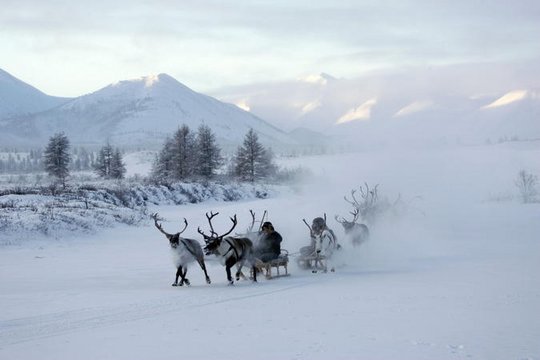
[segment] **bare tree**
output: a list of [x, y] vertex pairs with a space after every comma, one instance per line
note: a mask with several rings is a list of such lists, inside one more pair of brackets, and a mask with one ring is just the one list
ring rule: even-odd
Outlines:
[[527, 172], [526, 170], [520, 170], [515, 181], [515, 184], [519, 191], [521, 199], [523, 203], [529, 203], [534, 202], [538, 193], [537, 187], [538, 181], [537, 176]]

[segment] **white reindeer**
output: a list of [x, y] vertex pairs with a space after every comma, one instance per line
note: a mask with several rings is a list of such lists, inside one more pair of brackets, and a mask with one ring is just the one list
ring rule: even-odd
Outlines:
[[[189, 286], [190, 282], [186, 277], [188, 266], [191, 263], [197, 261], [204, 272], [206, 279], [206, 281], [209, 285], [211, 282], [206, 269], [204, 261], [204, 254], [201, 246], [198, 241], [192, 239], [182, 238], [180, 235], [186, 230], [188, 223], [184, 217], [185, 226], [183, 230], [175, 234], [169, 234], [163, 230], [161, 224], [158, 223], [159, 218], [157, 213], [151, 215], [151, 217], [154, 221], [156, 228], [168, 238], [170, 245], [173, 262], [177, 269], [175, 280], [172, 286], [182, 286], [185, 284]], [[180, 284], [178, 281], [179, 277], [181, 277]]]

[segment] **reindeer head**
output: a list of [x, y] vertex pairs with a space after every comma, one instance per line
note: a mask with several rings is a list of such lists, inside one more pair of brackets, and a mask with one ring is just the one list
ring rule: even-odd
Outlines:
[[360, 209], [356, 208], [354, 210], [349, 213], [353, 215], [353, 218], [351, 222], [347, 220], [343, 217], [340, 219], [338, 215], [335, 216], [335, 220], [341, 224], [346, 232], [352, 230], [355, 226], [359, 216], [359, 210]]
[[162, 220], [157, 213], [155, 213], [151, 215], [151, 216], [157, 229], [166, 236], [169, 241], [172, 248], [176, 248], [179, 244], [180, 239], [180, 235], [185, 231], [188, 225], [188, 221], [184, 218], [184, 223], [185, 225], [183, 230], [175, 234], [170, 234], [164, 231], [160, 223], [157, 221]]
[[220, 213], [216, 213], [210, 212], [210, 216], [207, 212], [206, 216], [209, 223], [211, 234], [210, 236], [206, 235], [199, 227], [198, 232], [202, 235], [204, 239], [206, 244], [203, 249], [206, 255], [216, 254], [217, 250], [221, 244], [223, 238], [231, 233], [237, 224], [237, 219], [236, 215], [230, 218], [233, 224], [230, 230], [224, 234], [220, 235], [216, 232], [215, 233], [211, 220]]

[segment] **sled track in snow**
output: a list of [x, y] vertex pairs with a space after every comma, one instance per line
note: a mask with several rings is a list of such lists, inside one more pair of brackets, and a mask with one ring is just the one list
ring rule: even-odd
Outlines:
[[220, 298], [215, 300], [216, 294], [210, 291], [203, 295], [199, 294], [188, 298], [180, 297], [176, 300], [160, 300], [149, 302], [110, 307], [92, 308], [86, 308], [43, 315], [0, 321], [0, 348], [39, 339], [52, 337], [79, 331], [89, 330], [129, 322], [150, 318], [168, 313], [238, 301], [286, 291], [309, 285], [311, 283], [305, 279], [301, 282], [267, 290], [251, 291], [255, 287], [245, 287], [243, 294], [224, 293], [220, 291]]

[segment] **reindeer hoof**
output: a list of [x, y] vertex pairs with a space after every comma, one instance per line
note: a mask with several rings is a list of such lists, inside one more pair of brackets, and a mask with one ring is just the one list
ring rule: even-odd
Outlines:
[[173, 283], [173, 284], [171, 285], [175, 287], [179, 285], [177, 283]]
[[333, 268], [332, 267], [330, 271], [332, 272], [335, 272], [335, 269]]
[[206, 280], [207, 284], [211, 284], [211, 282], [210, 278], [207, 278]]
[[234, 285], [234, 281], [230, 280], [228, 284], [230, 286]]
[[190, 286], [190, 281], [187, 279], [185, 279], [184, 282], [187, 286]]

